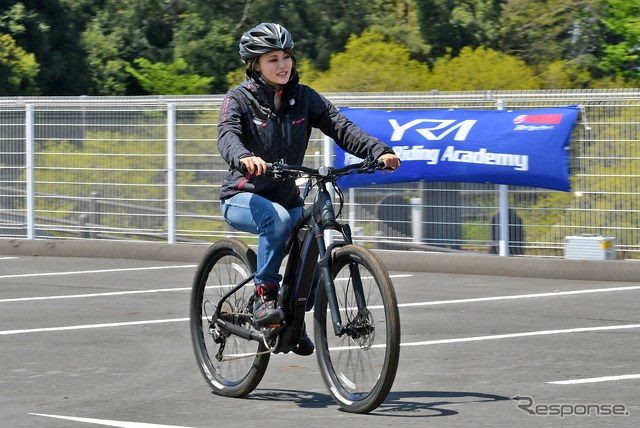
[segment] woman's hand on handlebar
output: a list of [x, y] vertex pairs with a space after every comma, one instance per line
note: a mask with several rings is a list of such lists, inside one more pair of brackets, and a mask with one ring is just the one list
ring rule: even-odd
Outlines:
[[264, 173], [267, 169], [267, 163], [261, 158], [257, 156], [250, 156], [239, 159], [240, 162], [245, 166], [247, 171], [251, 174], [260, 175]]
[[[392, 153], [385, 153], [378, 158], [378, 161], [380, 161], [384, 163], [385, 169], [389, 170], [392, 172], [400, 167], [401, 163], [400, 159], [394, 154]], [[384, 174], [385, 170], [383, 170]]]

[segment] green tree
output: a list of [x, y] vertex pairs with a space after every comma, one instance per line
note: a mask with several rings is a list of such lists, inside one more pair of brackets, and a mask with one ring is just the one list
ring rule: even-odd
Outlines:
[[239, 69], [243, 65], [238, 51], [238, 42], [240, 38], [239, 30], [234, 30], [232, 22], [227, 18], [211, 19], [207, 14], [201, 15], [197, 13], [191, 12], [185, 15], [177, 27], [174, 36], [175, 49], [174, 54], [175, 58], [182, 58], [189, 65], [185, 72], [202, 76], [211, 76], [215, 78], [210, 87], [211, 92], [226, 92], [229, 86], [225, 78], [230, 71]]
[[431, 58], [431, 54], [432, 46], [425, 42], [421, 33], [421, 28], [414, 0], [388, 0], [387, 5], [390, 11], [379, 14], [367, 27], [371, 30], [384, 35], [391, 41], [396, 43], [405, 45], [409, 50], [411, 54], [411, 58], [424, 62], [429, 62]]
[[185, 73], [188, 66], [184, 59], [179, 59], [170, 64], [166, 64], [161, 62], [153, 63], [143, 58], [133, 60], [139, 66], [140, 71], [136, 70], [131, 64], [127, 64], [126, 70], [137, 79], [143, 89], [150, 94], [161, 95], [175, 95], [206, 94], [214, 78]]
[[548, 65], [540, 76], [542, 89], [578, 89], [590, 87], [592, 83], [591, 75], [587, 69], [580, 67], [580, 65], [572, 61], [557, 60]]
[[528, 63], [543, 69], [550, 63], [561, 60], [570, 61], [581, 68], [596, 69], [601, 49], [602, 33], [599, 21], [601, 15], [600, 0], [508, 0], [500, 17], [501, 25], [500, 36], [497, 48], [512, 55], [517, 55]]
[[499, 20], [503, 5], [507, 0], [467, 0], [463, 1], [451, 0], [414, 0], [420, 30], [424, 43], [430, 45], [431, 57], [436, 58], [448, 54], [454, 57], [466, 46], [477, 47], [481, 46], [494, 47], [499, 35], [500, 24]]
[[17, 46], [13, 38], [9, 34], [0, 35], [0, 94], [5, 96], [26, 95], [35, 95], [39, 94], [39, 89], [36, 82], [36, 77], [39, 71], [39, 66], [35, 59], [35, 55], [24, 51], [25, 50]]
[[605, 5], [605, 13], [601, 21], [610, 32], [608, 43], [604, 47], [604, 54], [602, 62], [602, 68], [607, 71], [615, 73], [622, 73], [625, 77], [640, 78], [640, 0], [606, 0]]
[[84, 26], [87, 10], [96, 7], [99, 0], [61, 0], [57, 1], [39, 0], [25, 0], [20, 2], [8, 1], [0, 3], [0, 33], [10, 34], [19, 46], [28, 52], [33, 53], [41, 67], [36, 79], [37, 84], [44, 95], [77, 95], [86, 93], [87, 81], [83, 58], [85, 54], [79, 45], [79, 35]]
[[426, 78], [425, 85], [430, 89], [436, 89], [444, 91], [485, 90], [511, 90], [538, 89], [542, 86], [533, 68], [528, 66], [521, 60], [515, 57], [489, 49], [481, 47], [474, 50], [469, 47], [464, 47], [457, 58], [447, 55], [436, 60], [431, 73]]
[[365, 30], [360, 37], [351, 36], [343, 52], [332, 55], [329, 70], [320, 74], [308, 83], [319, 91], [334, 92], [339, 91], [360, 92], [379, 91], [413, 91], [423, 89], [423, 82], [425, 77], [429, 72], [428, 66], [415, 60], [411, 60], [409, 51], [405, 46], [385, 41], [384, 36], [380, 34]]
[[162, 0], [105, 0], [103, 5], [95, 12], [82, 35], [81, 45], [85, 52], [88, 72], [90, 79], [89, 93], [93, 95], [135, 95], [142, 92], [136, 81], [126, 70], [126, 64], [138, 58], [144, 58], [154, 62], [171, 62], [173, 58], [173, 29], [177, 19], [173, 3]]

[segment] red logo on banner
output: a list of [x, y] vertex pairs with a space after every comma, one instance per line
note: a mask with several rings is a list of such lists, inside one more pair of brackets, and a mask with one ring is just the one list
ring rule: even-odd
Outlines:
[[562, 114], [542, 114], [540, 115], [520, 115], [516, 117], [513, 121], [513, 123], [518, 124], [526, 123], [545, 124], [561, 124]]

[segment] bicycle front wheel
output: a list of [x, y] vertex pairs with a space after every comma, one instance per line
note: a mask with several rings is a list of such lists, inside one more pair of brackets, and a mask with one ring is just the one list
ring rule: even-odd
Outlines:
[[[261, 342], [251, 341], [232, 334], [212, 323], [220, 299], [235, 286], [251, 275], [256, 270], [256, 254], [245, 244], [235, 239], [225, 239], [214, 244], [205, 253], [195, 273], [191, 297], [190, 320], [192, 343], [198, 366], [204, 378], [217, 394], [232, 397], [241, 397], [251, 392], [260, 382], [268, 365], [270, 353], [262, 353], [267, 347]], [[250, 300], [254, 292], [254, 283], [251, 281], [228, 298], [221, 309], [221, 316], [227, 323], [231, 323], [247, 328], [251, 327], [252, 310]]]
[[333, 253], [331, 270], [342, 323], [347, 329], [347, 333], [340, 336], [335, 335], [327, 298], [327, 291], [323, 281], [318, 289], [314, 313], [315, 329], [314, 333], [317, 346], [317, 356], [323, 378], [334, 400], [347, 411], [357, 413], [367, 413], [378, 407], [387, 397], [396, 375], [400, 350], [400, 323], [395, 292], [386, 269], [377, 256], [359, 245], [347, 245]]

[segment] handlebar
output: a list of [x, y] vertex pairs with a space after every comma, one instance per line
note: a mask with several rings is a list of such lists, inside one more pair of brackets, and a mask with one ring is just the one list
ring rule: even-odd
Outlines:
[[[345, 166], [338, 168], [323, 166], [317, 169], [307, 167], [300, 165], [291, 165], [280, 162], [267, 163], [267, 173], [275, 177], [281, 177], [285, 176], [292, 177], [297, 177], [308, 176], [327, 181], [333, 181], [342, 176], [353, 174], [362, 174], [373, 173], [378, 170], [393, 170], [393, 168], [385, 167], [384, 162], [379, 160], [374, 160], [368, 159], [362, 162]], [[241, 163], [241, 170], [246, 171], [246, 166]]]

